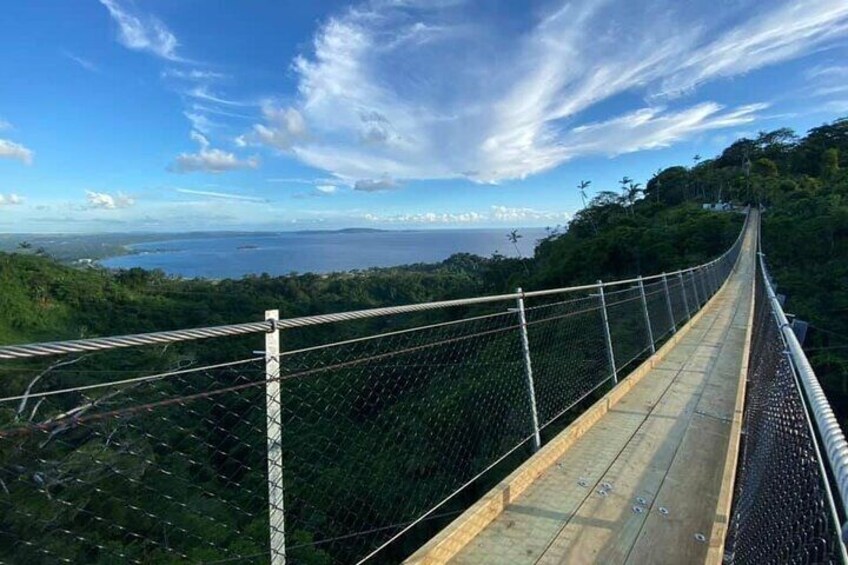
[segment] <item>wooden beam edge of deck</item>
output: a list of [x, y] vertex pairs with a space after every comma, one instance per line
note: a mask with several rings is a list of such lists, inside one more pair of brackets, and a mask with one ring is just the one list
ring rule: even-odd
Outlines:
[[722, 478], [722, 482], [710, 537], [710, 542], [705, 563], [712, 565], [719, 565], [723, 563], [726, 537], [731, 518], [731, 510], [738, 460], [745, 403], [747, 379], [751, 353], [755, 309], [757, 272], [755, 263], [752, 284], [752, 291], [747, 322], [747, 327], [734, 412], [731, 424], [729, 441]]
[[[409, 565], [433, 565], [446, 563], [457, 554], [504, 510], [508, 504], [517, 498], [577, 440], [581, 437], [614, 406], [660, 361], [664, 359], [701, 318], [709, 307], [724, 293], [730, 279], [740, 265], [738, 258], [731, 273], [719, 289], [707, 303], [658, 350], [560, 433], [456, 519], [403, 562]], [[741, 426], [741, 409], [734, 413], [734, 423], [738, 418]], [[750, 343], [750, 325], [745, 354]], [[724, 537], [722, 533], [721, 544], [722, 549]], [[747, 367], [747, 359], [742, 365]], [[732, 494], [732, 484], [728, 492]]]

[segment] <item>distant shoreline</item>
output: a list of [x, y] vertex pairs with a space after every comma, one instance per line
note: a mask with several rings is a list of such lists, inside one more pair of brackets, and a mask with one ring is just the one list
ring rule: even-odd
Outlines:
[[[240, 230], [215, 230], [180, 232], [122, 232], [100, 233], [0, 233], [0, 252], [16, 252], [22, 242], [27, 242], [32, 250], [43, 248], [48, 255], [64, 263], [73, 264], [97, 264], [101, 261], [114, 258], [135, 255], [145, 252], [135, 247], [139, 245], [190, 240], [229, 238], [270, 237], [285, 235], [332, 235], [345, 234], [358, 235], [372, 233], [391, 233], [406, 234], [419, 232], [423, 233], [468, 232], [488, 232], [502, 228], [458, 227], [386, 229], [362, 227], [352, 227], [339, 229], [279, 230], [248, 231]], [[517, 228], [536, 232], [543, 228]], [[504, 234], [511, 230], [503, 227]]]

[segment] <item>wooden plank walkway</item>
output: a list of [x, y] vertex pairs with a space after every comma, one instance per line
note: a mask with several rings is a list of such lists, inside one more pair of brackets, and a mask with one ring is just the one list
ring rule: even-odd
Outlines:
[[735, 470], [745, 379], [753, 306], [754, 265], [758, 216], [752, 216], [737, 267], [725, 285], [675, 339], [520, 468], [493, 491], [409, 559], [408, 563], [506, 564], [613, 563], [720, 563]]

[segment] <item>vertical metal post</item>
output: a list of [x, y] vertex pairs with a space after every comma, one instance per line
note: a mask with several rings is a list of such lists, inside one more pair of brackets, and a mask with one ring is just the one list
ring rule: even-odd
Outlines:
[[702, 269], [701, 278], [700, 277], [701, 285], [701, 290], [703, 294], [704, 298], [704, 305], [708, 301], [710, 297], [708, 288], [707, 286], [706, 273], [704, 269]]
[[712, 288], [712, 280], [710, 274], [710, 267], [708, 266], [704, 268], [704, 275], [702, 281], [705, 293], [706, 299], [709, 300], [713, 293]]
[[666, 274], [662, 272], [662, 279], [664, 287], [666, 302], [667, 307], [670, 319], [670, 323], [671, 325], [670, 329], [672, 333], [676, 333], [677, 329], [672, 306], [667, 278]]
[[678, 272], [678, 276], [679, 280], [685, 308], [687, 316], [687, 320], [691, 320], [692, 314], [689, 307], [688, 299], [686, 294], [684, 278], [682, 273]]
[[541, 443], [535, 391], [528, 335], [523, 294], [523, 290], [519, 287], [516, 291], [519, 295], [517, 299], [517, 310], [519, 318], [521, 340], [527, 389], [528, 393], [531, 412], [531, 421], [533, 433], [534, 452], [540, 448]]
[[700, 308], [701, 302], [697, 286], [695, 271], [690, 271], [691, 280], [694, 294], [695, 302], [695, 311], [697, 312]]
[[642, 302], [643, 310], [649, 341], [649, 346], [652, 354], [656, 352], [655, 347], [654, 339], [646, 297], [642, 276], [639, 274], [638, 283]]
[[601, 305], [601, 309], [607, 347], [608, 358], [612, 372], [613, 380], [613, 384], [618, 384], [617, 372], [611, 336], [610, 327], [607, 310], [604, 292], [604, 288], [602, 280], [597, 281]]
[[268, 477], [270, 544], [270, 561], [272, 565], [284, 565], [286, 560], [285, 549], [283, 477], [282, 454], [281, 404], [280, 383], [280, 334], [276, 323], [279, 319], [279, 310], [267, 310], [264, 319], [271, 321], [273, 330], [265, 334], [266, 394], [267, 467]]

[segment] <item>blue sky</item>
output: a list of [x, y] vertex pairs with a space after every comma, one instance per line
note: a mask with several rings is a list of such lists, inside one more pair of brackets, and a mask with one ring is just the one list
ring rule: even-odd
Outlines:
[[530, 2], [441, 0], [375, 0], [357, 3], [288, 1], [210, 2], [203, 0], [42, 0], [4, 4], [0, 36], [0, 232], [67, 232], [372, 227], [549, 226], [564, 223], [580, 205], [577, 182], [591, 179], [593, 190], [612, 189], [624, 174], [644, 183], [659, 167], [691, 162], [693, 154], [712, 156], [736, 138], [787, 125], [802, 132], [848, 113], [848, 3], [843, 0], [717, 0], [682, 2], [591, 0]]

